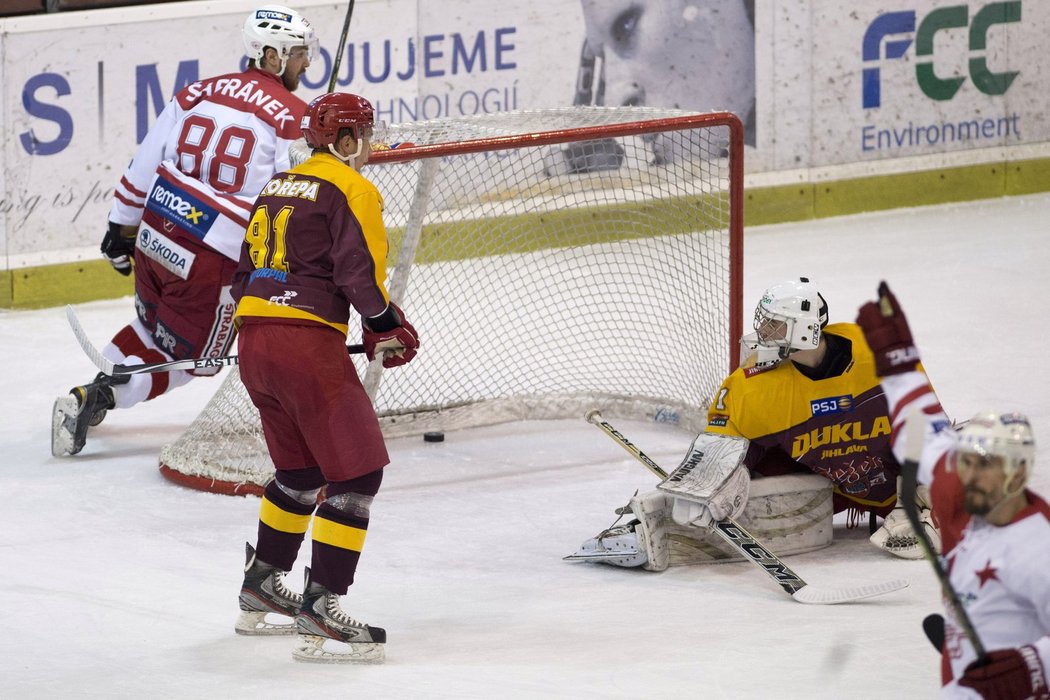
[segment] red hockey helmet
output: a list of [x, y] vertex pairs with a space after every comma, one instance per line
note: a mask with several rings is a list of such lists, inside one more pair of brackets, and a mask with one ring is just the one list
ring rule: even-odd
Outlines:
[[354, 137], [359, 140], [362, 135], [362, 129], [368, 129], [366, 136], [370, 136], [371, 129], [374, 125], [374, 108], [368, 100], [358, 95], [347, 93], [327, 93], [316, 98], [309, 104], [301, 122], [302, 134], [310, 148], [323, 148], [336, 142], [340, 128], [350, 128]]

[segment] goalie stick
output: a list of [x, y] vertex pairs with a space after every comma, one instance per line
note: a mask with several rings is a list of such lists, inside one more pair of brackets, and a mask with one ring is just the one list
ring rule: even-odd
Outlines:
[[[91, 361], [105, 374], [111, 376], [121, 376], [137, 374], [199, 369], [237, 365], [239, 361], [237, 355], [177, 360], [164, 362], [126, 365], [114, 362], [103, 356], [87, 337], [72, 306], [67, 305], [66, 312], [68, 322], [81, 348]], [[360, 344], [346, 346], [349, 354], [364, 354], [364, 346]]]
[[[963, 631], [971, 643], [980, 663], [987, 663], [988, 655], [957, 593], [954, 589], [927, 534], [921, 521], [916, 498], [918, 464], [922, 454], [926, 424], [922, 411], [916, 410], [907, 417], [904, 438], [905, 458], [901, 467], [901, 499], [905, 514], [917, 537], [920, 547], [936, 573], [946, 600]], [[943, 619], [940, 625], [941, 646], [944, 639]], [[929, 617], [923, 623], [924, 630], [930, 635], [930, 630], [926, 628]]]
[[[908, 587], [907, 581], [897, 579], [880, 583], [837, 589], [815, 587], [807, 583], [735, 520], [727, 518], [715, 523], [711, 528], [737, 551], [760, 568], [797, 602], [809, 604], [834, 604], [852, 602], [881, 595]], [[600, 429], [661, 479], [667, 479], [668, 473], [657, 464], [602, 417], [600, 411], [593, 409], [586, 414], [586, 420]]]

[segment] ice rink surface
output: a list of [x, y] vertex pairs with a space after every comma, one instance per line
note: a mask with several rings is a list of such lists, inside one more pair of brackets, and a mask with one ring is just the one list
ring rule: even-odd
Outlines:
[[[932, 698], [937, 696], [939, 658], [920, 631], [921, 619], [941, 607], [937, 584], [927, 562], [898, 560], [868, 545], [867, 530], [838, 525], [830, 548], [785, 559], [809, 583], [836, 587], [905, 577], [911, 587], [864, 603], [827, 607], [798, 605], [749, 563], [673, 568], [660, 574], [562, 561], [579, 543], [609, 525], [635, 489], [650, 489], [655, 481], [644, 468], [584, 420], [514, 424], [450, 433], [441, 445], [410, 437], [390, 442], [392, 461], [377, 499], [357, 582], [343, 603], [353, 616], [388, 629], [387, 662], [380, 666], [334, 666], [293, 663], [289, 638], [248, 638], [233, 634], [245, 540], [254, 540], [259, 499], [223, 497], [179, 488], [156, 471], [158, 447], [177, 437], [220, 383], [206, 378], [134, 410], [111, 413], [76, 458], [54, 459], [48, 450], [52, 400], [96, 373], [73, 339], [61, 308], [34, 311], [0, 311], [0, 358], [4, 367], [0, 470], [0, 594], [7, 622], [0, 636], [1, 698], [632, 698]], [[746, 233], [745, 320], [765, 285], [802, 274], [821, 284], [833, 321], [853, 321], [859, 304], [873, 297], [880, 278], [888, 280], [907, 313], [929, 373], [948, 413], [958, 420], [984, 408], [1028, 412], [1041, 445], [1033, 486], [1050, 495], [1050, 370], [1045, 341], [1050, 325], [1050, 194], [753, 228]], [[667, 426], [631, 422], [616, 426], [665, 468], [675, 467], [692, 436]], [[81, 323], [99, 346], [133, 315], [131, 299], [78, 305]], [[289, 581], [300, 586], [302, 560]]]

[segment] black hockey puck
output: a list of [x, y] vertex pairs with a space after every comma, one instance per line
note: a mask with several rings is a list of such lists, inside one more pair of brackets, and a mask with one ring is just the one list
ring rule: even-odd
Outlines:
[[424, 441], [430, 443], [434, 443], [443, 442], [445, 438], [444, 433], [440, 431], [430, 431], [424, 433], [423, 437]]

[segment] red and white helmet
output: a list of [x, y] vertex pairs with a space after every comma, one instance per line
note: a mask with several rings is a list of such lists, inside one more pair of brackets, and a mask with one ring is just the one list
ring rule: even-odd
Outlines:
[[315, 61], [319, 52], [319, 44], [312, 26], [304, 17], [294, 10], [280, 5], [266, 5], [255, 10], [248, 16], [243, 27], [242, 34], [247, 56], [257, 62], [262, 58], [266, 47], [273, 47], [277, 52], [281, 61], [281, 74], [283, 74], [287, 61], [293, 48], [305, 46], [308, 52], [308, 57], [311, 62]]
[[1004, 472], [1006, 477], [1004, 486], [1012, 480], [1014, 474], [1024, 465], [1025, 469], [1025, 477], [1014, 493], [1024, 486], [1033, 469], [1036, 449], [1033, 434], [1027, 417], [1019, 413], [1005, 413], [983, 412], [976, 415], [962, 426], [957, 435], [957, 442], [953, 452], [953, 457], [957, 457], [961, 454], [975, 454], [985, 459], [1001, 458]]
[[763, 294], [756, 308], [754, 319], [754, 328], [759, 346], [779, 348], [780, 357], [785, 358], [793, 351], [818, 348], [821, 332], [828, 322], [828, 305], [814, 284], [806, 276], [769, 287]]
[[340, 129], [349, 128], [356, 140], [360, 141], [362, 136], [369, 137], [375, 123], [373, 107], [369, 101], [361, 96], [349, 93], [326, 93], [314, 99], [308, 106], [301, 122], [302, 134], [310, 148], [323, 148], [336, 143]]

